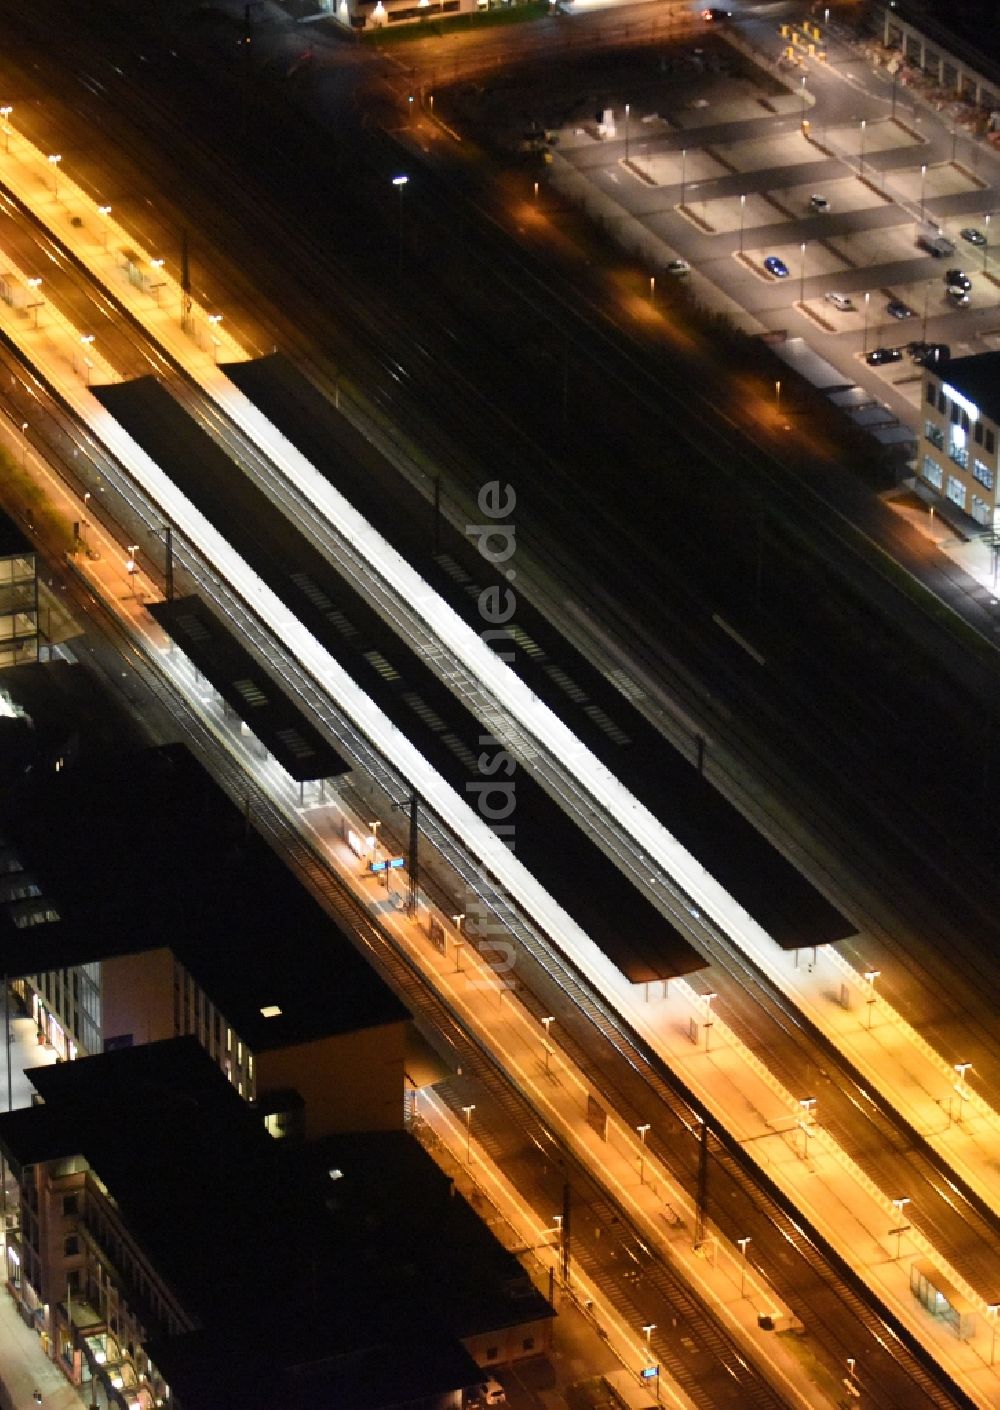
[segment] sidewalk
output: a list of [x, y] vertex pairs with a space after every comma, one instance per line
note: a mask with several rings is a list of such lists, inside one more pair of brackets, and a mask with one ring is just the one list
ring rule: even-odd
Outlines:
[[42, 1392], [42, 1410], [79, 1410], [79, 1406], [88, 1404], [44, 1352], [37, 1333], [26, 1325], [19, 1316], [12, 1298], [5, 1288], [0, 1288], [0, 1394], [3, 1398], [5, 1410], [39, 1410], [33, 1396], [36, 1388]]

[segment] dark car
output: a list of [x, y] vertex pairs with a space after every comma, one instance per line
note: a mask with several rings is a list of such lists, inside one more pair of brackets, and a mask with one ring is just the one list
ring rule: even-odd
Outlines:
[[907, 319], [914, 316], [914, 310], [901, 300], [895, 298], [888, 301], [886, 307], [886, 311], [891, 317], [901, 320]]
[[945, 282], [949, 289], [955, 288], [965, 292], [971, 291], [972, 286], [972, 282], [970, 277], [963, 271], [959, 269], [951, 269], [946, 272], [945, 277]]
[[928, 367], [933, 367], [950, 359], [950, 346], [942, 344], [924, 344], [922, 352], [914, 355], [913, 360], [915, 364]]
[[789, 270], [787, 265], [778, 257], [774, 256], [770, 256], [764, 259], [764, 269], [776, 278], [785, 278], [789, 276]]
[[877, 347], [867, 354], [866, 360], [869, 365], [874, 366], [901, 361], [903, 356], [902, 351], [897, 348]]
[[973, 246], [980, 248], [986, 246], [987, 242], [985, 235], [976, 228], [968, 227], [961, 229], [960, 234], [961, 238]]
[[715, 7], [710, 7], [702, 10], [702, 18], [707, 21], [716, 22], [727, 20], [732, 18], [732, 12], [723, 8]]

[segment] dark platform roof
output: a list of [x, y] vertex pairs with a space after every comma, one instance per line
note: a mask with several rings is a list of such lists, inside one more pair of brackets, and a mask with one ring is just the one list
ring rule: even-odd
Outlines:
[[[173, 951], [253, 1050], [260, 1051], [402, 1020], [409, 1014], [348, 939], [255, 832], [185, 748], [175, 745], [89, 761], [13, 789], [0, 812], [0, 833], [57, 906], [60, 920], [18, 931], [0, 909], [0, 940], [7, 972], [14, 975], [76, 965], [112, 955], [166, 946]], [[274, 1003], [282, 1014], [266, 1020], [259, 1011]], [[295, 938], [295, 964], [288, 964], [288, 939]]]
[[304, 782], [333, 778], [348, 771], [350, 767], [318, 732], [276, 682], [196, 595], [146, 605], [149, 612], [293, 779]]
[[[484, 781], [477, 764], [485, 729], [414, 651], [386, 625], [358, 594], [245, 476], [234, 474], [232, 462], [154, 379], [94, 389], [103, 403], [212, 522], [221, 525], [232, 545], [453, 787], [475, 805], [469, 785]], [[582, 829], [570, 820], [525, 770], [516, 774], [516, 811], [512, 818], [514, 850], [540, 883], [633, 983], [672, 977], [704, 967], [704, 961], [683, 934], [641, 893]]]
[[15, 520], [0, 510], [0, 557], [5, 557], [23, 554], [34, 556], [35, 548], [31, 541]]
[[993, 422], [1000, 423], [1000, 352], [994, 351], [953, 359], [943, 366], [927, 371], [943, 384], [950, 385], [975, 404]]
[[[790, 948], [845, 939], [857, 929], [763, 835], [654, 728], [632, 702], [642, 697], [642, 687], [621, 671], [610, 677], [601, 673], [522, 597], [518, 599], [512, 640], [494, 639], [493, 648], [513, 655], [512, 666], [522, 678], [781, 946]], [[501, 573], [483, 559], [474, 541], [441, 518], [435, 527], [432, 505], [376, 453], [302, 373], [280, 355], [225, 367], [229, 376], [475, 631], [480, 631], [479, 593], [489, 586], [508, 587]]]
[[[44, 1105], [0, 1117], [0, 1144], [18, 1171], [38, 1161], [82, 1154], [115, 1201], [123, 1220], [198, 1332], [152, 1341], [148, 1350], [186, 1410], [232, 1404], [246, 1407], [317, 1404], [350, 1405], [354, 1410], [406, 1401], [411, 1383], [429, 1394], [472, 1384], [482, 1376], [457, 1342], [486, 1325], [511, 1326], [512, 1307], [525, 1309], [517, 1321], [551, 1315], [551, 1307], [529, 1286], [517, 1262], [502, 1249], [412, 1137], [401, 1133], [298, 1147], [273, 1141], [197, 1042], [188, 1036], [29, 1072]], [[121, 1140], [121, 1112], [142, 1112], [142, 1140]], [[242, 1396], [219, 1400], [233, 1370]], [[330, 1387], [342, 1386], [346, 1397], [331, 1396]], [[344, 1179], [329, 1178], [335, 1162]]]

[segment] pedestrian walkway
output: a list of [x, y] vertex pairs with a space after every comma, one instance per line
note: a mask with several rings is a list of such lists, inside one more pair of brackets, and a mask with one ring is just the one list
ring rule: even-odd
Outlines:
[[34, 1391], [41, 1391], [41, 1410], [79, 1410], [80, 1405], [88, 1405], [44, 1351], [37, 1333], [23, 1322], [11, 1297], [5, 1288], [0, 1287], [0, 1390], [4, 1403], [3, 1410], [39, 1410]]

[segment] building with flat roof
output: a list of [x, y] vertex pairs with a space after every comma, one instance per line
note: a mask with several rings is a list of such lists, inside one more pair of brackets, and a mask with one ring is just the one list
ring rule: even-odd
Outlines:
[[982, 528], [992, 531], [997, 524], [998, 438], [1000, 434], [1000, 351], [951, 360], [942, 367], [923, 369], [922, 422], [916, 469], [921, 482], [949, 501]]
[[408, 1069], [421, 1044], [406, 1009], [344, 934], [255, 833], [183, 746], [170, 746], [81, 762], [76, 768], [28, 780], [11, 792], [0, 828], [11, 861], [6, 904], [0, 892], [0, 930], [15, 993], [59, 1058], [70, 1059], [186, 1034], [196, 1036], [242, 1096], [258, 1105], [270, 1134], [315, 1137], [339, 1130], [400, 1128], [403, 1122]]
[[54, 1361], [93, 1403], [128, 1410], [153, 1410], [167, 1403], [179, 1410], [314, 1410], [317, 1403], [372, 1410], [393, 1406], [456, 1407], [483, 1373], [462, 1343], [498, 1322], [500, 1336], [522, 1312], [521, 1325], [548, 1326], [553, 1311], [487, 1229], [411, 1137], [399, 1132], [330, 1139], [312, 1147], [273, 1142], [198, 1044], [189, 1036], [38, 1070], [31, 1077], [43, 1104], [0, 1116], [0, 1149], [18, 1184], [20, 1217], [7, 1245], [7, 1282], [27, 1322], [36, 1327]]
[[37, 660], [39, 642], [37, 567], [35, 550], [29, 539], [8, 516], [0, 512], [0, 668], [18, 665]]

